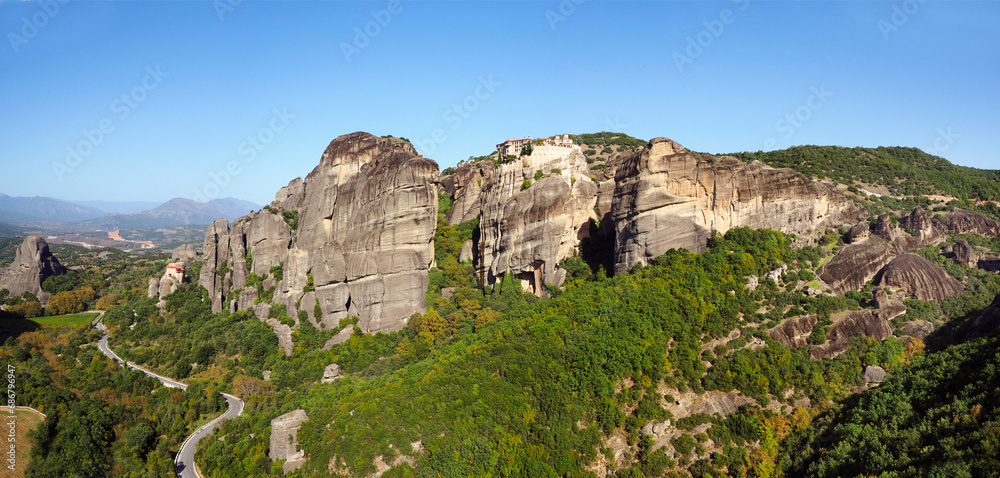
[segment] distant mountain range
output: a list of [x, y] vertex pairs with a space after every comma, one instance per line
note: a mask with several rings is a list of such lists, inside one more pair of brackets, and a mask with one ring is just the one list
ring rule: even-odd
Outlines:
[[17, 225], [47, 223], [107, 229], [129, 229], [165, 227], [181, 225], [206, 225], [219, 218], [235, 219], [261, 207], [253, 203], [233, 198], [217, 199], [204, 203], [182, 198], [176, 198], [159, 205], [155, 202], [69, 201], [45, 197], [14, 197], [0, 194], [0, 236], [15, 234]]
[[80, 221], [99, 217], [105, 215], [106, 211], [92, 207], [52, 198], [44, 197], [16, 197], [0, 194], [0, 222], [13, 223], [51, 222], [58, 223]]
[[217, 199], [204, 203], [200, 203], [189, 199], [175, 198], [153, 209], [131, 214], [113, 214], [81, 222], [81, 225], [103, 229], [137, 229], [154, 228], [181, 225], [207, 225], [217, 219], [222, 218], [233, 220], [261, 207], [250, 202], [232, 198]]
[[158, 207], [161, 203], [157, 202], [143, 201], [102, 201], [97, 200], [93, 201], [72, 201], [73, 203], [99, 209], [107, 213], [130, 214], [150, 210]]

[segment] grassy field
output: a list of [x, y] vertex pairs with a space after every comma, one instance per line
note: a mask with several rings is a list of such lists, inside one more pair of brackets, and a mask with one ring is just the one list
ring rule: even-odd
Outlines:
[[77, 326], [82, 325], [88, 325], [100, 314], [96, 313], [81, 313], [77, 314], [72, 314], [56, 316], [32, 318], [27, 320], [34, 322], [43, 327]]
[[[33, 410], [17, 408], [16, 413], [16, 421], [15, 430], [16, 438], [15, 442], [16, 446], [16, 463], [13, 472], [7, 467], [11, 464], [5, 459], [3, 468], [6, 473], [2, 476], [7, 476], [20, 478], [25, 476], [30, 456], [31, 442], [28, 437], [28, 433], [43, 421], [43, 417]], [[3, 413], [5, 422], [9, 421], [8, 409], [4, 408]]]
[[90, 325], [100, 313], [90, 313], [84, 313], [26, 319], [21, 318], [0, 320], [0, 341], [4, 340], [8, 337], [16, 337], [21, 334], [28, 332], [44, 329], [54, 329], [69, 328]]

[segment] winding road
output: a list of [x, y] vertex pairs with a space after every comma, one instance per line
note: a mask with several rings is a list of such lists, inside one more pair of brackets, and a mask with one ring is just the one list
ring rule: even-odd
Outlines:
[[[180, 478], [202, 478], [196, 468], [194, 459], [197, 443], [203, 438], [209, 435], [225, 421], [241, 414], [244, 408], [244, 402], [233, 395], [222, 393], [229, 407], [227, 411], [215, 419], [201, 427], [184, 440], [175, 458], [175, 471]], [[188, 385], [154, 373], [122, 359], [107, 346], [109, 337], [105, 325], [98, 319], [95, 327], [103, 333], [98, 345], [101, 352], [124, 367], [142, 372], [148, 376], [158, 379], [167, 387], [178, 388], [184, 390]]]

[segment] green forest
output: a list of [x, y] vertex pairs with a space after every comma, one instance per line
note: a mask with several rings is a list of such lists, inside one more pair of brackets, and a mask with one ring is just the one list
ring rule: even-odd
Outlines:
[[943, 158], [926, 153], [916, 148], [901, 147], [853, 148], [834, 146], [810, 146], [792, 147], [784, 150], [735, 153], [731, 155], [744, 161], [758, 160], [774, 167], [790, 168], [800, 172], [811, 178], [828, 179], [838, 184], [853, 185], [857, 182], [885, 187], [895, 196], [949, 195], [963, 201], [972, 198], [993, 201], [1000, 201], [1000, 170], [977, 169], [955, 165]]

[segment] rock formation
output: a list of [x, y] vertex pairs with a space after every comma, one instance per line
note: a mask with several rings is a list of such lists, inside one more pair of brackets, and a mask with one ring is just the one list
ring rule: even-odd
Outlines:
[[945, 231], [956, 234], [975, 234], [987, 237], [997, 237], [1000, 233], [1000, 222], [997, 221], [975, 212], [956, 208], [949, 212], [934, 219], [934, 224]]
[[868, 238], [870, 234], [869, 227], [865, 221], [856, 225], [850, 229], [846, 242], [850, 244], [856, 243], [864, 240]]
[[940, 301], [946, 298], [964, 291], [965, 287], [962, 283], [949, 276], [941, 267], [916, 254], [908, 253], [896, 258], [891, 262], [880, 272], [876, 285], [901, 289], [907, 292], [908, 297], [928, 301]]
[[884, 380], [886, 376], [886, 372], [883, 368], [879, 366], [869, 365], [864, 370], [862, 374], [862, 380], [867, 383], [880, 383]]
[[979, 258], [977, 264], [978, 268], [984, 270], [992, 272], [1000, 272], [1000, 257], [996, 256], [983, 256]]
[[814, 181], [789, 169], [774, 169], [757, 162], [747, 164], [730, 157], [707, 158], [689, 152], [680, 145], [666, 138], [655, 138], [644, 148], [624, 159], [615, 176], [616, 183], [612, 205], [612, 216], [616, 230], [615, 267], [617, 272], [626, 271], [636, 264], [643, 264], [672, 248], [682, 248], [697, 252], [703, 250], [712, 231], [724, 232], [733, 227], [769, 228], [805, 236], [809, 230], [818, 233], [828, 226], [854, 224], [866, 218], [868, 213], [834, 188]]
[[[814, 346], [810, 349], [810, 355], [813, 360], [828, 357], [834, 357], [847, 350], [850, 346], [850, 337], [861, 336], [882, 340], [892, 335], [892, 328], [889, 322], [892, 318], [896, 317], [906, 312], [906, 308], [897, 297], [890, 298], [885, 289], [880, 288], [875, 290], [874, 297], [875, 308], [843, 312], [834, 315], [832, 324], [828, 327], [825, 343]], [[772, 334], [772, 338], [779, 339]]]
[[297, 433], [303, 423], [309, 419], [304, 409], [298, 409], [277, 417], [271, 421], [269, 456], [272, 461], [286, 460], [282, 467], [285, 474], [297, 469], [306, 461], [305, 452], [298, 449]]
[[474, 219], [480, 214], [482, 208], [481, 199], [483, 179], [492, 171], [478, 165], [466, 164], [458, 167], [455, 172], [441, 178], [441, 188], [455, 199], [446, 219], [451, 224], [457, 224]]
[[893, 225], [889, 214], [883, 214], [878, 217], [872, 230], [874, 234], [857, 242], [853, 242], [845, 246], [831, 259], [822, 265], [817, 271], [817, 276], [836, 293], [841, 294], [861, 288], [866, 282], [876, 277], [893, 259], [918, 247], [936, 244], [945, 239], [945, 234], [929, 220], [923, 209], [918, 206], [913, 212], [901, 221], [901, 226], [913, 231], [914, 235], [909, 234], [900, 227]]
[[176, 248], [172, 251], [171, 260], [172, 262], [181, 261], [187, 259], [193, 259], [197, 257], [197, 250], [193, 244], [186, 244]]
[[842, 295], [848, 291], [860, 289], [867, 281], [871, 279], [896, 256], [894, 247], [880, 235], [869, 237], [863, 241], [846, 245], [831, 259], [822, 265], [817, 271], [817, 276], [835, 292]]
[[877, 235], [887, 241], [892, 241], [902, 233], [900, 229], [892, 223], [891, 216], [889, 213], [884, 213], [879, 215], [872, 230], [875, 235]]
[[341, 370], [339, 365], [335, 363], [329, 365], [324, 369], [323, 378], [321, 379], [321, 383], [328, 384], [332, 383], [337, 379], [341, 378]]
[[514, 274], [525, 290], [540, 295], [546, 294], [544, 284], [561, 285], [566, 273], [557, 267], [561, 261], [575, 254], [581, 240], [589, 234], [591, 221], [598, 219], [595, 209], [597, 205], [598, 187], [589, 177], [585, 158], [578, 147], [536, 146], [532, 154], [487, 170], [471, 165], [464, 165], [442, 180], [443, 187], [455, 197], [448, 222], [456, 223], [480, 217], [479, 241], [471, 247], [478, 276], [487, 285], [495, 284], [505, 273]]
[[768, 331], [769, 337], [787, 347], [801, 347], [807, 345], [809, 337], [817, 321], [817, 317], [810, 315], [805, 316], [794, 317], [786, 319], [776, 326]]
[[[335, 138], [324, 152], [318, 166], [304, 179], [295, 179], [277, 193], [274, 202], [260, 211], [235, 220], [231, 227], [224, 219], [212, 223], [207, 230], [203, 251], [205, 261], [199, 281], [210, 293], [213, 311], [254, 308], [259, 318], [269, 307], [258, 309], [253, 304], [257, 291], [241, 293], [253, 273], [257, 280], [263, 279], [260, 289], [273, 295], [258, 300], [284, 305], [288, 316], [297, 323], [299, 309], [323, 328], [337, 327], [341, 318], [360, 316], [359, 327], [366, 332], [389, 332], [401, 329], [410, 315], [425, 310], [427, 271], [433, 261], [433, 241], [437, 210], [437, 163], [418, 156], [410, 143], [396, 138], [382, 138], [359, 132]], [[313, 316], [317, 302], [322, 316]], [[281, 269], [279, 281], [271, 268]]]
[[885, 320], [890, 320], [906, 312], [906, 308], [903, 304], [902, 301], [895, 297], [890, 299], [887, 291], [883, 288], [877, 288], [874, 294], [874, 300], [878, 315]]
[[952, 258], [959, 264], [972, 268], [978, 267], [979, 259], [979, 253], [969, 245], [969, 243], [964, 239], [959, 239], [953, 247], [952, 250]]
[[147, 294], [148, 298], [154, 298], [158, 296], [161, 298], [160, 306], [165, 305], [165, 297], [176, 291], [180, 285], [188, 281], [184, 271], [190, 268], [191, 263], [190, 259], [182, 259], [178, 261], [169, 263], [166, 267], [163, 275], [160, 279], [150, 278]]
[[42, 288], [41, 284], [47, 277], [65, 274], [66, 270], [52, 254], [46, 241], [41, 236], [27, 236], [18, 247], [12, 264], [5, 268], [0, 269], [0, 289], [6, 289], [11, 297], [19, 296], [27, 292], [36, 296], [44, 305], [47, 301], [49, 296]]
[[856, 336], [863, 336], [883, 340], [892, 335], [892, 329], [887, 319], [871, 309], [852, 311], [837, 318], [828, 329], [825, 343], [814, 346], [809, 350], [811, 359], [832, 358], [847, 350], [850, 346], [850, 338]]
[[945, 235], [943, 231], [934, 225], [927, 215], [923, 208], [918, 205], [914, 209], [909, 216], [901, 220], [900, 226], [906, 229], [913, 230], [916, 234], [916, 244], [911, 240], [910, 248], [918, 247], [923, 245], [936, 244], [945, 239]]
[[922, 320], [913, 320], [905, 324], [902, 329], [903, 333], [914, 338], [922, 340], [934, 330], [934, 327], [932, 323]]

